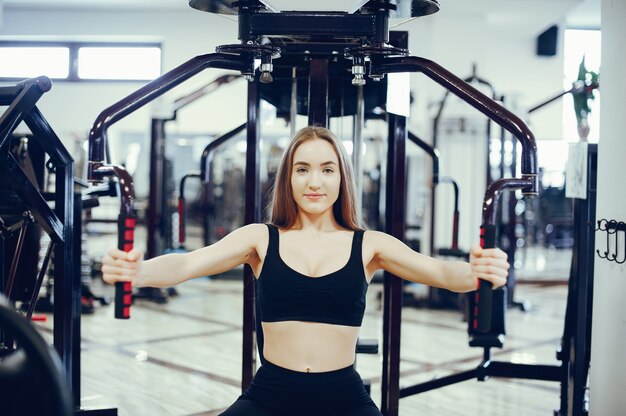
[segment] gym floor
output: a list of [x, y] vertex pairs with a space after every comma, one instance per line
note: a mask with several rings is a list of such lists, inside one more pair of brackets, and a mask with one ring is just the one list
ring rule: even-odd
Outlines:
[[[178, 286], [178, 295], [161, 305], [146, 301], [136, 301], [130, 321], [114, 320], [112, 305], [97, 307], [95, 313], [82, 316], [82, 407], [90, 409], [117, 407], [120, 416], [152, 415], [217, 415], [240, 395], [242, 283], [238, 280], [201, 278]], [[532, 308], [526, 312], [511, 308], [507, 317], [507, 336], [503, 350], [494, 349], [494, 360], [559, 365], [555, 355], [562, 334], [567, 291], [567, 279], [571, 254], [568, 250], [529, 249], [524, 251], [524, 267], [517, 271], [520, 282], [517, 287], [516, 298], [529, 303]], [[400, 415], [477, 416], [546, 416], [559, 407], [559, 383], [514, 379], [490, 379], [484, 383], [472, 380], [402, 399], [400, 403]], [[469, 348], [465, 325], [459, 312], [405, 307], [403, 313], [401, 364], [401, 387], [473, 368], [481, 361], [482, 349]], [[378, 298], [383, 285], [373, 283], [368, 293], [368, 304], [360, 337], [381, 339], [382, 313]], [[380, 405], [381, 355], [358, 354], [357, 369], [365, 380], [371, 380], [373, 400]], [[51, 342], [52, 317], [39, 327]], [[92, 289], [99, 294], [108, 292], [112, 289], [95, 284]]]

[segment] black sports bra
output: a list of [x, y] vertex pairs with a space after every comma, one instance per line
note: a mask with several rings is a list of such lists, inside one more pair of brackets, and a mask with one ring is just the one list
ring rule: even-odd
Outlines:
[[267, 322], [294, 321], [304, 321], [361, 327], [366, 303], [366, 294], [368, 286], [363, 268], [362, 249], [363, 229], [354, 232], [350, 258], [345, 266], [336, 271], [320, 277], [309, 277], [290, 268], [281, 258], [279, 252], [279, 232], [276, 226], [269, 224], [269, 242], [267, 252], [258, 282], [258, 299], [262, 321]]

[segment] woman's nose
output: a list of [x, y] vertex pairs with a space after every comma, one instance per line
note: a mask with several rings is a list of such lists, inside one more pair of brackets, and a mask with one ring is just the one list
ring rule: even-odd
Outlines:
[[320, 178], [318, 174], [314, 172], [309, 176], [309, 180], [308, 185], [310, 189], [315, 190], [319, 189], [320, 187]]

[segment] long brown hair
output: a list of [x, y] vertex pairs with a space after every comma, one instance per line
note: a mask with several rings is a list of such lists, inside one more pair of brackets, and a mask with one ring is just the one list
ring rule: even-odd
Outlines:
[[362, 229], [362, 222], [360, 213], [356, 210], [356, 194], [351, 162], [341, 141], [329, 130], [323, 127], [309, 126], [298, 131], [283, 154], [281, 162], [272, 188], [271, 201], [269, 205], [270, 222], [276, 226], [290, 228], [296, 223], [298, 210], [292, 191], [291, 182], [293, 159], [296, 149], [304, 142], [315, 139], [321, 139], [330, 143], [338, 157], [341, 177], [339, 197], [332, 207], [334, 216], [339, 225], [347, 229], [354, 230]]

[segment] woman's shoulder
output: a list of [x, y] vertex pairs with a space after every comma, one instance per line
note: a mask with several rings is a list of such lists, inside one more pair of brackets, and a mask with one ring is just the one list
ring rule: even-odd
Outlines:
[[364, 244], [376, 251], [381, 248], [385, 247], [397, 240], [397, 239], [390, 235], [384, 232], [375, 230], [364, 230], [363, 239]]
[[368, 239], [375, 240], [379, 240], [384, 239], [389, 237], [390, 236], [386, 233], [381, 231], [365, 229], [363, 231], [364, 236], [367, 236]]
[[260, 239], [267, 239], [268, 231], [268, 225], [263, 223], [252, 223], [243, 226], [232, 232], [239, 235], [244, 236], [252, 241], [257, 241]]

